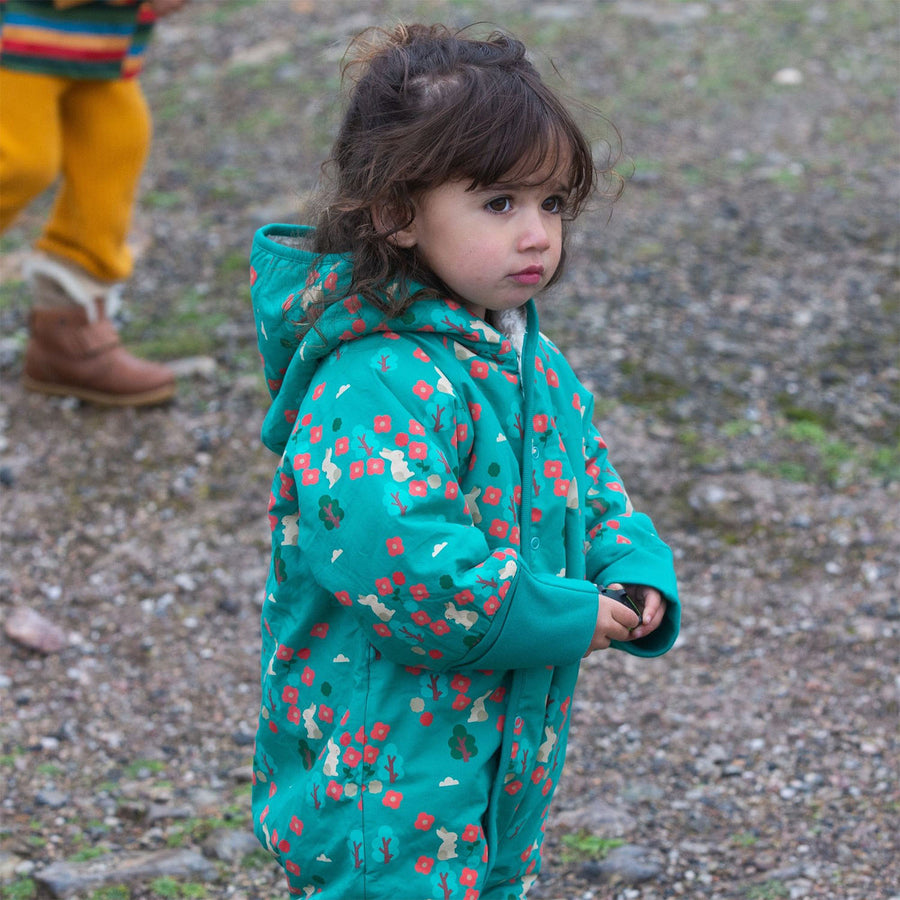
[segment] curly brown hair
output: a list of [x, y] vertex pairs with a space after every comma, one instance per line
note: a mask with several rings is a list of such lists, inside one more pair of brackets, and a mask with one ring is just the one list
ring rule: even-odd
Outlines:
[[[322, 168], [332, 175], [333, 187], [318, 216], [313, 249], [320, 254], [349, 253], [355, 264], [350, 289], [389, 315], [400, 315], [421, 292], [411, 293], [410, 284], [419, 283], [431, 294], [451, 296], [445, 286], [421, 264], [414, 249], [400, 247], [390, 240], [391, 235], [409, 226], [415, 215], [415, 200], [422, 192], [454, 180], [469, 180], [472, 188], [513, 183], [548, 165], [552, 172], [564, 166], [571, 183], [563, 220], [575, 219], [598, 184], [598, 175], [607, 178], [611, 200], [621, 194], [621, 180], [614, 171], [612, 157], [598, 174], [590, 144], [564, 105], [527, 58], [524, 44], [499, 30], [479, 41], [441, 25], [398, 25], [392, 30], [371, 29], [352, 41], [343, 73], [353, 81], [348, 104], [332, 153]], [[562, 273], [565, 248], [551, 283]], [[306, 311], [313, 320], [316, 310]]]

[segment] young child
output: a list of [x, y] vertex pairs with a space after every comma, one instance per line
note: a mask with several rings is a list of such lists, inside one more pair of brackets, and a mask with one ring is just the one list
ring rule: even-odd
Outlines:
[[0, 0], [0, 234], [38, 196], [59, 181], [53, 209], [23, 269], [34, 292], [22, 382], [27, 389], [46, 394], [75, 396], [102, 406], [143, 406], [169, 401], [176, 389], [174, 373], [166, 365], [137, 358], [122, 346], [112, 319], [122, 283], [132, 274], [133, 263], [127, 240], [134, 205], [151, 138], [151, 118], [138, 78], [156, 19], [180, 8], [187, 0]]
[[[273, 554], [262, 615], [262, 706], [254, 763], [253, 814], [258, 837], [285, 868], [290, 894], [334, 900], [506, 900], [524, 897], [540, 870], [541, 832], [562, 770], [578, 663], [592, 650], [614, 646], [642, 657], [665, 653], [678, 635], [680, 616], [672, 557], [648, 518], [634, 510], [591, 421], [593, 401], [553, 344], [540, 333], [533, 296], [560, 276], [565, 228], [594, 189], [597, 176], [588, 142], [528, 61], [522, 44], [500, 33], [478, 41], [438, 26], [402, 26], [362, 49], [351, 100], [332, 154], [337, 186], [315, 229], [272, 224], [254, 237], [251, 279], [259, 342], [273, 399], [262, 438], [281, 458], [269, 504]], [[644, 610], [639, 614], [599, 591], [624, 584]]]

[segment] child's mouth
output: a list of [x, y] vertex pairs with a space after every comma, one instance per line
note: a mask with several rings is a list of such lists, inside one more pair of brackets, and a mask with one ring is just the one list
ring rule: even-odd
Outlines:
[[520, 284], [527, 285], [533, 285], [539, 283], [543, 277], [544, 269], [542, 266], [531, 266], [516, 273], [510, 274], [510, 278]]

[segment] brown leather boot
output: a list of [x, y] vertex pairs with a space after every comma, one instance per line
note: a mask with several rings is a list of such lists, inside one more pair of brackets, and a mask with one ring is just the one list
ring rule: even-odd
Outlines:
[[175, 377], [166, 366], [136, 358], [122, 346], [117, 331], [98, 302], [99, 315], [90, 322], [85, 308], [77, 305], [34, 309], [30, 315], [30, 336], [25, 355], [23, 385], [30, 390], [52, 395], [73, 396], [104, 406], [138, 406], [158, 404], [168, 400], [175, 394]]

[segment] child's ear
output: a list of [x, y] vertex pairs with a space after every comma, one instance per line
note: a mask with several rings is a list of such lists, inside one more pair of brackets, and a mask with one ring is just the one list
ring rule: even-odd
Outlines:
[[409, 249], [415, 246], [417, 242], [414, 219], [404, 227], [396, 229], [396, 221], [398, 217], [393, 215], [391, 211], [372, 207], [371, 214], [375, 228], [378, 233], [386, 236], [388, 242], [405, 249]]

